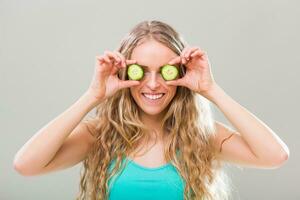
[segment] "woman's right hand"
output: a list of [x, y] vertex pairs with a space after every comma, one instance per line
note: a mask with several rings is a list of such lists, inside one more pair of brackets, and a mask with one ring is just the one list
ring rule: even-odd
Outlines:
[[109, 51], [105, 51], [103, 56], [96, 56], [96, 60], [94, 73], [93, 78], [88, 89], [88, 93], [93, 96], [96, 100], [101, 101], [111, 96], [120, 89], [138, 85], [141, 82], [132, 80], [122, 80], [118, 78], [118, 71], [123, 68], [126, 69], [126, 66], [137, 62], [134, 60], [126, 60], [124, 56], [120, 52], [114, 51], [113, 52]]

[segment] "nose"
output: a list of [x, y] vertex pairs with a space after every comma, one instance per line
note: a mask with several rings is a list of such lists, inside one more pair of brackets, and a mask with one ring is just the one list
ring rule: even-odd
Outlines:
[[158, 88], [160, 86], [162, 77], [161, 76], [159, 73], [151, 72], [153, 73], [147, 72], [149, 73], [145, 73], [146, 83], [146, 84], [150, 89], [154, 90]]

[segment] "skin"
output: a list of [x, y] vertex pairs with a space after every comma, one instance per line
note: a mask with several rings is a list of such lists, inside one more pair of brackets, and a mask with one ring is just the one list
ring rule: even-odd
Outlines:
[[[130, 87], [134, 84], [140, 84], [131, 88], [131, 94], [141, 110], [143, 122], [154, 129], [158, 129], [159, 120], [176, 93], [176, 86], [183, 86], [205, 97], [216, 105], [236, 130], [233, 130], [224, 124], [216, 121], [216, 139], [214, 143], [218, 150], [223, 143], [218, 159], [228, 162], [250, 167], [270, 169], [276, 168], [282, 165], [289, 157], [289, 149], [273, 130], [232, 98], [214, 81], [206, 52], [197, 47], [187, 47], [182, 51], [180, 57], [161, 44], [156, 42], [151, 41], [140, 45], [134, 51], [132, 56], [141, 64], [150, 66], [150, 73], [147, 71], [147, 78], [140, 82], [131, 82], [126, 81], [122, 82], [114, 78], [109, 78], [110, 83], [107, 85], [116, 85], [117, 87], [109, 89], [105, 96], [110, 95], [117, 89]], [[51, 123], [44, 127], [19, 151], [14, 160], [14, 168], [23, 175], [30, 176], [48, 173], [51, 171], [60, 170], [72, 166], [85, 158], [96, 138], [92, 137], [86, 126], [82, 123], [78, 125], [80, 121], [98, 102], [94, 95], [88, 92], [67, 111]], [[179, 79], [171, 81], [162, 82], [155, 70], [167, 62], [171, 65], [181, 63], [185, 64], [187, 70], [185, 75]], [[160, 166], [165, 163], [163, 155], [163, 145], [160, 143], [153, 148], [142, 157], [135, 158], [135, 161], [145, 166], [152, 167]], [[163, 102], [158, 106], [150, 108], [141, 100], [140, 92], [144, 90], [148, 92], [152, 91], [159, 92], [166, 92], [167, 95]], [[120, 52], [106, 52], [103, 59], [109, 63], [111, 58], [115, 60], [117, 64], [114, 69], [115, 73], [117, 69], [136, 62], [130, 60], [126, 60]], [[96, 94], [104, 88], [96, 88]], [[99, 65], [96, 69], [97, 73], [106, 71], [98, 70]], [[97, 78], [94, 85], [99, 85]], [[106, 66], [107, 69], [113, 66]], [[102, 57], [98, 58], [102, 61]]]
[[[163, 82], [156, 80], [156, 75], [152, 71], [147, 79], [138, 86], [134, 87], [131, 91], [134, 98], [143, 112], [143, 120], [145, 124], [155, 128], [159, 122], [164, 110], [170, 102], [176, 93], [176, 89], [168, 86], [181, 86], [186, 87], [195, 92], [203, 96], [212, 102], [220, 109], [235, 128], [237, 130], [232, 130], [225, 125], [216, 121], [217, 135], [215, 142], [216, 149], [220, 147], [221, 143], [225, 139], [230, 137], [223, 145], [218, 158], [224, 161], [231, 162], [241, 165], [259, 168], [275, 168], [280, 166], [289, 158], [289, 150], [286, 144], [275, 134], [273, 130], [245, 108], [233, 99], [216, 83], [212, 74], [210, 63], [206, 52], [197, 47], [185, 47], [179, 56], [176, 55], [166, 47], [156, 42], [146, 43], [137, 47], [132, 58], [144, 65], [149, 65], [154, 70], [155, 67], [160, 66], [166, 62], [172, 65], [180, 62], [186, 66], [186, 74], [181, 78], [175, 80]], [[150, 90], [164, 92], [165, 89], [168, 95], [165, 101], [160, 105], [156, 107], [152, 107], [146, 106], [140, 98], [140, 92], [149, 88]], [[162, 151], [156, 151], [146, 159], [142, 160], [143, 162], [148, 159], [153, 158], [154, 155], [160, 155]]]
[[[154, 130], [158, 132], [160, 139], [163, 135], [163, 131], [159, 128], [161, 124], [161, 120], [167, 110], [167, 108], [176, 93], [177, 86], [171, 85], [167, 85], [165, 80], [161, 76], [159, 72], [159, 68], [167, 63], [171, 60], [178, 56], [177, 54], [163, 44], [158, 42], [154, 40], [145, 41], [134, 49], [131, 56], [131, 59], [136, 61], [138, 64], [149, 67], [149, 69], [145, 70], [144, 78], [140, 82], [140, 84], [136, 86], [130, 87], [130, 92], [135, 101], [139, 107], [141, 112], [141, 117], [142, 121]], [[143, 99], [146, 98], [142, 96], [141, 92], [152, 93], [165, 93], [161, 100], [161, 103], [157, 105], [150, 105]]]

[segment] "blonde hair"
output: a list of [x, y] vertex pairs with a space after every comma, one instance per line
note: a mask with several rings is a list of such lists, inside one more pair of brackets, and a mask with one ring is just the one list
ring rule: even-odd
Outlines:
[[[166, 109], [167, 110], [162, 122], [166, 137], [166, 143], [164, 151], [165, 159], [175, 167], [185, 182], [184, 195], [184, 199], [220, 199], [224, 200], [229, 198], [230, 190], [226, 174], [223, 172], [221, 162], [215, 158], [218, 153], [217, 149], [213, 147], [213, 142], [215, 135], [215, 125], [210, 107], [210, 103], [207, 99], [185, 87], [178, 86], [176, 94]], [[83, 170], [81, 174], [80, 189], [77, 199], [89, 199], [93, 200], [100, 199], [108, 199], [109, 194], [108, 185], [108, 180], [118, 171], [122, 169], [121, 162], [124, 155], [128, 155], [136, 149], [138, 144], [146, 137], [151, 137], [147, 134], [149, 129], [144, 125], [140, 118], [138, 106], [131, 95], [128, 87], [119, 91], [114, 95], [98, 105], [96, 111], [96, 116], [88, 119], [84, 121], [90, 130], [91, 134], [97, 139], [83, 163]], [[165, 45], [179, 55], [183, 49], [187, 44], [179, 34], [169, 25], [160, 21], [153, 20], [140, 22], [123, 39], [117, 50], [124, 55], [125, 59], [130, 59], [133, 49], [141, 43], [149, 39], [153, 39]], [[127, 80], [126, 69], [119, 70], [118, 76], [123, 80]], [[111, 172], [107, 169], [115, 158], [116, 164]], [[185, 72], [185, 67], [180, 67], [180, 76], [182, 77]], [[178, 149], [180, 153], [177, 156], [176, 152]]]

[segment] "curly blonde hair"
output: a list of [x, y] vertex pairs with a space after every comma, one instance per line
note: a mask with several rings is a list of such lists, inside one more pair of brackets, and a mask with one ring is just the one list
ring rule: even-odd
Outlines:
[[[216, 158], [219, 151], [213, 145], [216, 130], [210, 106], [210, 102], [207, 99], [185, 87], [178, 86], [175, 96], [167, 107], [167, 111], [162, 122], [162, 126], [165, 131], [166, 137], [166, 144], [164, 148], [164, 153], [165, 159], [175, 167], [185, 182], [184, 193], [184, 199], [202, 199], [207, 200], [214, 199], [220, 199], [225, 200], [229, 198], [230, 191], [228, 177], [224, 172], [221, 162]], [[142, 139], [150, 137], [148, 133], [149, 128], [144, 125], [140, 118], [138, 106], [131, 95], [129, 88], [118, 90], [118, 92], [98, 105], [96, 109], [96, 116], [84, 120], [91, 133], [97, 139], [83, 163], [83, 171], [81, 170], [80, 190], [76, 200], [85, 200], [108, 199], [109, 195], [108, 184], [108, 180], [119, 171], [123, 169], [121, 163], [123, 156], [128, 155], [135, 150]], [[133, 49], [143, 41], [149, 39], [153, 39], [165, 45], [179, 55], [187, 44], [181, 36], [169, 25], [160, 21], [155, 20], [139, 22], [123, 39], [120, 45], [117, 49], [126, 59], [130, 59]], [[118, 77], [124, 80], [128, 80], [126, 69], [121, 69], [118, 73]], [[107, 169], [115, 158], [116, 164], [111, 172]], [[185, 74], [185, 66], [180, 67], [180, 78]], [[179, 150], [179, 154], [175, 153]]]

